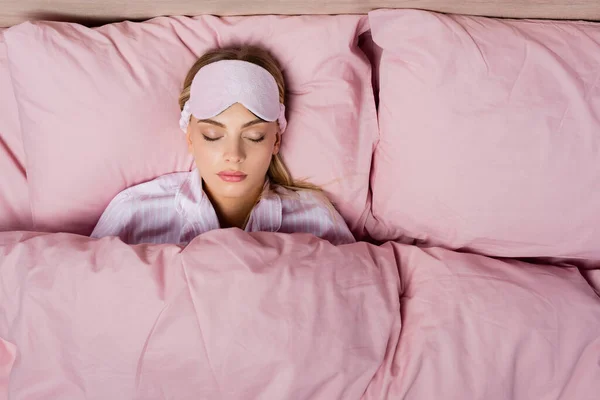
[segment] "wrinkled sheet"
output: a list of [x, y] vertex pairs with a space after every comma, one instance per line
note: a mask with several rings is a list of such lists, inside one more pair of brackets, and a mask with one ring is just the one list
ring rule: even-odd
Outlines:
[[[0, 233], [0, 337], [14, 346], [3, 353], [16, 355], [7, 390], [16, 399], [232, 399], [247, 398], [270, 399], [595, 399], [600, 391], [600, 299], [578, 270], [470, 255], [437, 248], [421, 249], [413, 246], [387, 243], [379, 247], [361, 243], [337, 247], [306, 234], [248, 233], [233, 229], [204, 233], [184, 248], [172, 245], [126, 245], [113, 237], [96, 240], [65, 234]], [[0, 361], [0, 374], [11, 367]]]
[[337, 247], [308, 234], [247, 233], [236, 229], [211, 231], [194, 239], [184, 250], [174, 245], [127, 245], [115, 238], [94, 239], [67, 234], [0, 233], [0, 336], [18, 348], [7, 391], [14, 399], [233, 399], [360, 398], [383, 361], [389, 339], [399, 334], [398, 272], [391, 249], [380, 251], [365, 243]]
[[557, 400], [596, 400], [600, 391], [600, 299], [576, 268], [564, 268], [491, 258], [436, 248], [421, 249], [411, 246], [394, 244], [400, 270], [402, 330], [400, 336], [390, 341], [385, 363], [369, 387], [365, 399], [415, 399]]

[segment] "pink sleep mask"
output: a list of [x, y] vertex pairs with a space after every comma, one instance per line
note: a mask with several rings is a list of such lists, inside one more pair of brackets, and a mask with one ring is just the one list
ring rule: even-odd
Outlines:
[[190, 90], [190, 98], [186, 103], [181, 113], [180, 127], [186, 133], [191, 115], [199, 119], [206, 119], [214, 117], [236, 103], [240, 103], [259, 118], [269, 122], [278, 121], [281, 133], [285, 130], [287, 123], [285, 117], [285, 106], [279, 102], [279, 92], [277, 84], [273, 76], [265, 69], [255, 64], [239, 60], [223, 60], [206, 65], [199, 70], [193, 79]]

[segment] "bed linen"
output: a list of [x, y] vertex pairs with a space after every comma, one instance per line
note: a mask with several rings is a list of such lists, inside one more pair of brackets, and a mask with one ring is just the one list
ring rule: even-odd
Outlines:
[[[600, 275], [594, 260], [579, 259], [589, 268], [580, 271], [559, 258], [534, 259], [532, 263], [470, 254], [432, 246], [439, 243], [418, 235], [425, 248], [391, 242], [378, 246], [360, 243], [338, 247], [305, 234], [247, 233], [234, 229], [212, 231], [200, 236], [185, 247], [170, 245], [126, 245], [117, 238], [92, 239], [74, 234], [18, 231], [30, 227], [22, 198], [2, 196], [23, 209], [0, 208], [0, 225], [17, 215], [0, 235], [0, 399], [225, 399], [253, 398], [368, 399], [596, 399], [600, 389]], [[336, 49], [348, 63], [342, 82], [335, 81], [337, 105], [352, 105], [363, 124], [348, 143], [344, 135], [324, 144], [321, 131], [302, 150], [312, 155], [319, 147], [328, 152], [327, 162], [344, 171], [363, 170], [379, 140], [375, 176], [387, 173], [391, 186], [364, 183], [341, 194], [348, 218], [360, 232], [371, 191], [379, 202], [392, 189], [404, 192], [409, 172], [417, 180], [429, 171], [419, 164], [408, 172], [395, 163], [383, 170], [381, 163], [404, 154], [423, 158], [417, 147], [390, 148], [384, 127], [379, 136], [373, 128], [373, 88], [389, 91], [389, 52], [373, 39], [360, 17], [322, 26], [319, 19], [273, 17], [220, 19], [212, 17], [203, 20], [210, 36], [226, 27], [246, 32], [253, 25], [289, 27], [290, 21], [310, 23], [313, 34], [321, 39], [323, 32], [344, 32]], [[26, 182], [24, 173], [31, 162], [37, 167], [38, 194], [51, 193], [40, 187], [63, 178], [44, 157], [44, 142], [55, 159], [74, 157], [81, 161], [79, 172], [91, 169], [90, 158], [111, 159], [93, 144], [78, 154], [62, 154], [59, 145], [79, 140], [74, 130], [54, 142], [41, 133], [65, 134], [31, 118], [25, 131], [35, 152], [26, 152], [19, 139], [22, 115], [15, 111], [50, 108], [51, 121], [63, 123], [71, 118], [67, 105], [79, 103], [61, 91], [64, 102], [54, 102], [48, 91], [42, 103], [29, 78], [36, 79], [36, 68], [9, 70], [6, 49], [0, 39], [0, 84], [10, 82], [21, 94], [22, 107], [5, 91], [0, 91], [0, 134], [17, 156], [10, 159], [11, 175], [0, 175], [0, 182]], [[78, 39], [90, 39], [115, 60], [142, 62], [148, 54], [138, 51], [132, 59], [127, 54], [130, 36], [142, 35], [149, 43], [162, 38], [163, 28], [178, 24], [175, 48], [189, 39], [189, 18], [162, 18], [145, 24], [124, 23], [93, 30], [76, 25], [36, 23], [14, 29], [13, 44], [30, 41], [38, 47], [38, 56], [50, 65], [55, 50], [95, 63], [94, 54], [81, 55]], [[99, 180], [84, 182], [90, 191], [61, 205], [63, 210], [48, 208], [36, 227], [41, 229], [83, 231], [97, 216], [87, 202], [107, 187]], [[121, 167], [103, 163], [124, 185], [158, 173], [157, 159], [139, 157], [137, 170], [123, 157]], [[550, 245], [540, 252], [540, 241], [512, 255], [531, 256], [565, 254], [587, 257], [589, 253], [577, 252], [580, 237], [569, 236], [570, 251]], [[303, 119], [318, 112], [298, 100], [328, 81], [307, 81], [316, 75], [303, 70], [304, 85], [295, 87], [296, 107]], [[386, 218], [386, 223], [404, 227], [405, 220], [379, 211], [368, 225], [381, 241], [405, 238], [374, 223]], [[576, 188], [588, 178], [594, 188], [594, 171], [591, 167], [570, 175]], [[572, 208], [589, 206], [592, 196], [570, 196]], [[120, 82], [135, 91], [144, 86], [145, 75], [137, 70], [137, 81]], [[328, 73], [338, 74], [339, 58], [324, 64], [315, 61], [311, 68], [331, 67]], [[580, 162], [588, 162], [596, 144], [592, 136]], [[288, 147], [290, 160], [305, 138], [300, 136]], [[361, 45], [376, 73], [370, 78], [370, 67], [355, 40], [362, 32]], [[461, 244], [458, 248], [491, 253], [489, 248]], [[190, 161], [176, 149], [178, 163], [186, 170]], [[109, 136], [121, 138], [131, 132], [99, 130]], [[312, 47], [317, 43], [326, 54], [327, 40], [306, 40]], [[583, 43], [568, 35], [561, 39], [575, 48]], [[162, 89], [171, 94], [178, 92], [174, 79]], [[103, 77], [93, 76], [97, 93], [102, 93]], [[298, 155], [298, 171], [305, 171], [306, 157]], [[307, 136], [314, 134], [304, 122], [297, 122]], [[596, 94], [592, 79], [586, 74], [589, 93]], [[12, 61], [26, 63], [26, 50]], [[187, 50], [180, 60], [193, 58], [194, 50]], [[0, 167], [9, 159], [0, 148]], [[73, 84], [63, 77], [57, 89]], [[178, 134], [175, 116], [174, 125], [163, 128]], [[130, 97], [119, 101], [135, 109]], [[7, 71], [20, 76], [17, 81], [7, 78]], [[172, 61], [168, 49], [160, 62]], [[430, 149], [440, 145], [432, 139], [427, 144]], [[216, 35], [215, 43], [232, 38]], [[96, 98], [88, 104], [107, 106]], [[564, 25], [546, 22], [552, 30]], [[593, 72], [593, 63], [579, 66]], [[406, 120], [393, 126], [405, 130]], [[283, 57], [288, 64], [303, 61]], [[451, 140], [444, 149], [456, 150]], [[331, 99], [322, 95], [319, 106]], [[70, 68], [78, 62], [63, 60]]]
[[525, 263], [513, 260], [497, 259], [438, 248], [420, 249], [411, 245], [392, 244], [398, 262], [401, 287], [400, 309], [402, 327], [400, 336], [391, 340], [385, 362], [365, 394], [364, 399], [523, 399], [565, 399], [592, 400], [597, 398], [600, 386], [600, 298], [582, 277], [577, 268], [561, 268], [550, 265]]
[[382, 362], [389, 337], [399, 334], [398, 273], [390, 250], [376, 253], [366, 244], [336, 247], [309, 234], [247, 233], [237, 229], [211, 231], [196, 238], [184, 249], [174, 245], [127, 245], [116, 238], [93, 239], [69, 234], [3, 233], [0, 239], [0, 337], [16, 345], [17, 353], [8, 389], [9, 397], [21, 399], [122, 399], [359, 398]]
[[4, 40], [3, 29], [0, 29], [0, 172], [0, 231], [25, 230], [32, 228], [32, 220], [29, 202], [29, 194], [25, 169], [25, 156], [21, 138], [20, 126], [16, 100], [13, 92]]
[[58, 398], [81, 399], [245, 398], [344, 399], [440, 398], [461, 399], [591, 399], [600, 389], [600, 300], [575, 268], [557, 268], [459, 253], [439, 248], [426, 249], [390, 243], [378, 247], [361, 242], [337, 247], [307, 234], [247, 233], [235, 228], [204, 233], [184, 248], [173, 245], [124, 245], [118, 238], [91, 239], [73, 234], [0, 233], [0, 337], [17, 347], [8, 393], [18, 399]]
[[167, 173], [192, 169], [192, 160], [178, 125], [180, 111], [177, 102], [183, 79], [196, 58], [211, 48], [243, 44], [261, 45], [272, 52], [282, 66], [288, 85], [287, 113], [288, 125], [282, 143], [281, 154], [293, 175], [323, 186], [355, 235], [361, 236], [370, 204], [368, 185], [372, 151], [377, 135], [377, 118], [370, 80], [371, 66], [357, 44], [358, 36], [367, 29], [366, 16], [267, 16], [218, 18], [213, 16], [157, 18], [142, 23], [122, 22], [91, 29], [77, 24], [44, 22], [26, 23], [12, 27], [5, 32], [9, 68], [19, 110], [35, 231], [89, 234], [110, 200], [123, 189]]
[[377, 10], [369, 14], [371, 32], [375, 43], [382, 48], [379, 77], [379, 141], [374, 154], [371, 181], [373, 197], [372, 215], [366, 228], [374, 238], [384, 241], [414, 239], [421, 245], [438, 246], [501, 257], [558, 257], [591, 262], [600, 267], [600, 24], [580, 21], [507, 20], [440, 14], [416, 10]]

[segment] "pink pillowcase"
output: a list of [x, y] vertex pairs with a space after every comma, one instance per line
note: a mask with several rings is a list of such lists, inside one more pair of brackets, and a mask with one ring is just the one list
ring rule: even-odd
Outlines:
[[380, 76], [380, 141], [375, 152], [372, 178], [373, 218], [368, 221], [367, 230], [379, 240], [418, 239], [421, 243], [508, 257], [567, 257], [600, 260], [600, 28], [599, 24], [583, 22], [517, 21], [446, 15], [414, 10], [381, 10], [368, 14], [374, 41], [383, 48]]
[[361, 233], [369, 206], [368, 175], [377, 129], [376, 115], [370, 80], [370, 65], [356, 47], [356, 39], [366, 26], [366, 18], [359, 16], [248, 17], [220, 18], [204, 16], [192, 19], [183, 17], [158, 18], [142, 23], [123, 22], [94, 29], [67, 23], [27, 23], [11, 28], [6, 34], [10, 66], [23, 129], [35, 229], [89, 234], [106, 206], [117, 193], [127, 187], [170, 172], [190, 169], [192, 164], [183, 135], [178, 127], [179, 111], [177, 100], [184, 77], [196, 58], [211, 48], [239, 43], [262, 44], [280, 60], [287, 78], [289, 91], [288, 112], [289, 126], [283, 138], [282, 155], [296, 178], [306, 177], [325, 188], [355, 233]]
[[3, 29], [0, 30], [0, 156], [0, 231], [32, 229], [32, 221], [29, 200], [29, 193], [24, 165], [25, 161], [20, 129], [18, 109], [11, 83], [6, 48], [4, 41]]

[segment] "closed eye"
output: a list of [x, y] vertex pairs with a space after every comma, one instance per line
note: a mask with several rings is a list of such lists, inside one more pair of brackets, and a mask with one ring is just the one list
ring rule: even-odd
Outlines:
[[261, 136], [263, 137], [257, 139], [247, 138], [251, 141], [255, 143], [257, 143], [262, 142], [265, 138], [265, 136]]
[[220, 137], [216, 138], [211, 138], [205, 135], [202, 135], [204, 139], [205, 140], [211, 142], [212, 142], [216, 141], [220, 139]]

